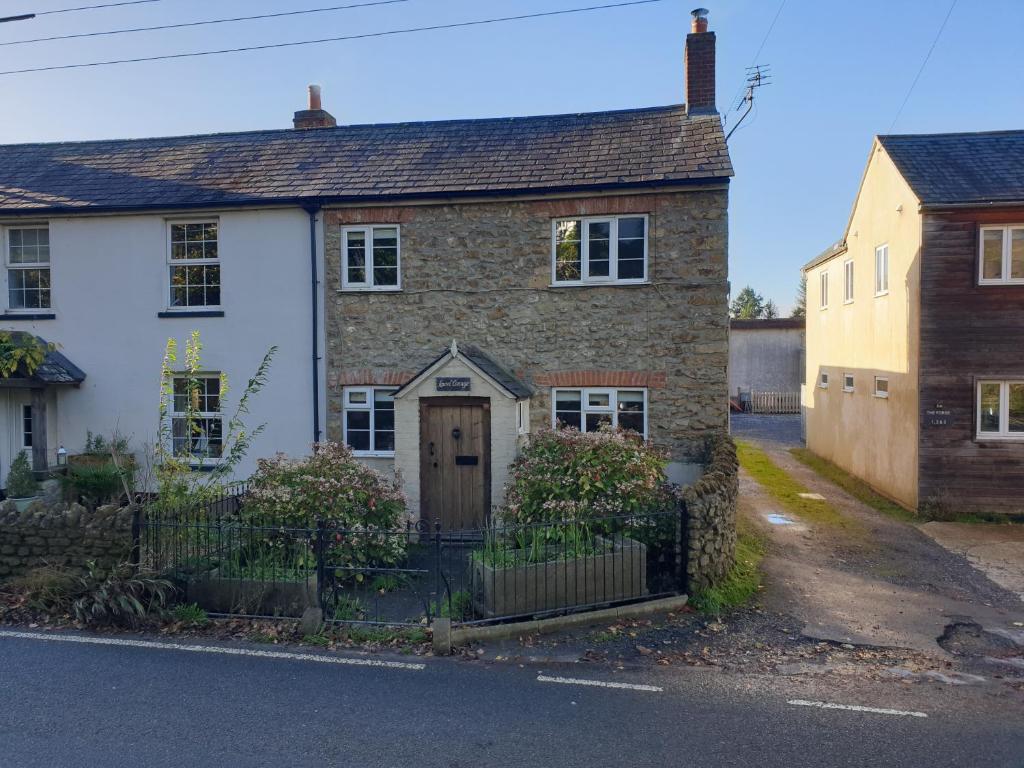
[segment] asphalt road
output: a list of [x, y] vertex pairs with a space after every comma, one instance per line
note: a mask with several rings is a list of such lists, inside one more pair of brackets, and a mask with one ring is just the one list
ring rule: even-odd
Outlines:
[[[4, 768], [214, 766], [467, 766], [880, 766], [971, 766], [1024, 767], [1024, 723], [946, 711], [928, 712], [926, 718], [796, 706], [772, 696], [713, 691], [675, 675], [567, 671], [442, 659], [394, 658], [413, 667], [393, 668], [321, 663], [316, 661], [18, 639], [0, 633], [0, 765]], [[661, 687], [660, 692], [539, 681], [538, 674]]]

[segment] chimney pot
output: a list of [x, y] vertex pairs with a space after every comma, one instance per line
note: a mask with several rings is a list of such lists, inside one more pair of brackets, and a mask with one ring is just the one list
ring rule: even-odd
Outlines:
[[333, 116], [322, 108], [321, 87], [312, 83], [308, 87], [308, 109], [294, 112], [293, 124], [296, 129], [335, 127], [337, 122]]
[[717, 114], [715, 102], [715, 57], [716, 37], [714, 32], [708, 31], [707, 8], [697, 8], [692, 11], [691, 31], [686, 37], [684, 59], [685, 81], [685, 101], [688, 114]]
[[697, 8], [690, 12], [692, 17], [691, 26], [691, 33], [703, 33], [708, 31], [708, 27], [707, 14], [710, 12], [705, 8]]

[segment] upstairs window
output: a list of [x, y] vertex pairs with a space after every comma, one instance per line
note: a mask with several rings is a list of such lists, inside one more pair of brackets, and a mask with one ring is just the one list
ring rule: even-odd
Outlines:
[[342, 289], [359, 290], [396, 290], [400, 288], [400, 251], [398, 226], [373, 226], [369, 227], [347, 227], [342, 229], [342, 240], [343, 246]]
[[171, 429], [172, 451], [175, 456], [190, 456], [197, 459], [221, 459], [223, 451], [223, 416], [221, 410], [221, 378], [219, 374], [205, 373], [194, 378], [185, 376], [175, 377], [173, 381], [173, 395], [171, 413]]
[[888, 293], [889, 285], [889, 253], [888, 244], [877, 247], [875, 251], [875, 295], [880, 296]]
[[889, 398], [889, 379], [886, 377], [882, 377], [876, 376], [874, 379], [874, 396], [880, 398]]
[[605, 283], [611, 282], [636, 283], [647, 280], [647, 236], [648, 222], [646, 216], [621, 216], [623, 217], [581, 218], [557, 220], [553, 222], [553, 283], [560, 284]]
[[851, 259], [844, 262], [844, 303], [852, 303], [854, 299], [854, 263]]
[[843, 378], [843, 391], [853, 393], [855, 388], [854, 383], [854, 375], [850, 373], [844, 373]]
[[574, 428], [582, 432], [595, 432], [604, 424], [631, 430], [646, 438], [646, 390], [620, 390], [604, 388], [589, 388], [585, 389], [556, 389], [553, 393], [553, 423], [556, 428]]
[[1024, 284], [1024, 225], [1020, 226], [981, 227], [979, 269], [979, 284]]
[[394, 394], [396, 390], [392, 388], [362, 387], [344, 389], [344, 405], [343, 410], [344, 440], [356, 455], [371, 456], [393, 456], [395, 447], [395, 429]]
[[826, 271], [821, 273], [819, 287], [819, 303], [821, 309], [826, 309], [828, 306], [829, 297], [828, 292], [829, 285], [828, 284], [828, 272]]
[[827, 389], [829, 385], [829, 374], [825, 372], [821, 372], [819, 378], [818, 386], [823, 389]]
[[1024, 440], [1024, 381], [979, 381], [977, 387], [977, 436], [981, 439], [1013, 439]]
[[6, 259], [8, 286], [9, 308], [13, 310], [34, 310], [51, 309], [50, 253], [48, 227], [44, 226], [11, 228], [7, 230], [7, 248]]
[[170, 242], [169, 261], [170, 287], [169, 306], [174, 309], [182, 309], [219, 307], [221, 303], [221, 270], [219, 258], [219, 227], [216, 221], [176, 222], [170, 224]]

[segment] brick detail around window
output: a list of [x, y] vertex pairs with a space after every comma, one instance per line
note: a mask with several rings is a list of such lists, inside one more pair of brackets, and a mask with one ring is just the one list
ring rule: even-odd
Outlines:
[[559, 371], [538, 373], [533, 376], [533, 383], [538, 386], [549, 387], [644, 387], [652, 389], [662, 389], [666, 387], [667, 377], [665, 372], [619, 371], [580, 370], [576, 371]]
[[415, 372], [384, 369], [364, 368], [347, 370], [330, 375], [328, 384], [333, 387], [342, 386], [402, 386], [415, 376]]
[[540, 200], [528, 203], [527, 208], [530, 213], [548, 217], [553, 219], [576, 216], [597, 216], [629, 214], [643, 214], [652, 213], [660, 197], [648, 194], [627, 196]]
[[327, 226], [374, 224], [403, 224], [412, 221], [417, 215], [419, 208], [415, 206], [393, 206], [389, 207], [343, 208], [324, 212], [324, 221]]

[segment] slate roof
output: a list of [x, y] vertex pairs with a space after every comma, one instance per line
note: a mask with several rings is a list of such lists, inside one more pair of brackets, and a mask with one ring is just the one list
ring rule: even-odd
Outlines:
[[1024, 130], [993, 132], [879, 136], [880, 142], [923, 205], [982, 205], [1024, 201]]
[[[49, 349], [42, 362], [28, 379], [46, 384], [79, 384], [86, 378], [86, 374], [57, 349]], [[12, 338], [16, 341], [32, 335], [22, 331], [11, 332]], [[45, 346], [49, 345], [43, 338], [36, 336], [36, 341]], [[17, 378], [23, 378], [19, 374]]]
[[300, 130], [291, 129], [164, 138], [0, 146], [0, 213], [26, 214], [75, 210], [112, 210], [243, 205], [278, 202], [329, 201], [628, 187], [636, 185], [691, 183], [725, 179], [734, 175], [718, 115], [688, 116], [683, 105], [607, 112], [531, 117], [345, 126]]
[[[462, 345], [457, 347], [458, 354], [468, 360], [516, 399], [530, 398], [534, 393], [534, 389], [520, 380], [486, 353], [472, 345]], [[419, 371], [405, 384], [395, 391], [395, 397], [409, 388], [426, 373], [437, 364], [452, 354], [450, 347], [446, 347], [441, 353]]]

